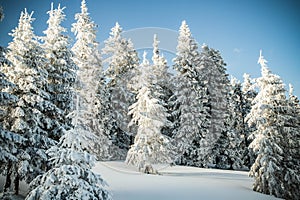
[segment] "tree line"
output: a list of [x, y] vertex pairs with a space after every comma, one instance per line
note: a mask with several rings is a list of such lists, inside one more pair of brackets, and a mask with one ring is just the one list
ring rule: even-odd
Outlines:
[[[152, 58], [150, 62], [145, 51], [141, 62], [132, 42], [122, 36], [122, 27], [117, 23], [112, 29], [101, 53], [96, 38], [96, 25], [90, 18], [85, 0], [81, 1], [81, 12], [76, 14], [71, 30], [75, 35], [75, 44], [71, 47], [66, 28], [60, 25], [65, 18], [62, 7], [54, 8], [52, 3], [44, 36], [35, 36], [32, 25], [32, 14], [25, 10], [21, 14], [18, 25], [11, 33], [12, 39], [7, 48], [1, 47], [0, 87], [1, 119], [0, 130], [1, 174], [5, 176], [4, 195], [18, 194], [20, 180], [30, 183], [31, 190], [26, 199], [65, 199], [73, 197], [79, 199], [111, 199], [111, 195], [105, 187], [105, 181], [91, 170], [96, 160], [124, 160], [127, 164], [136, 166], [143, 173], [159, 173], [152, 165], [159, 163], [238, 170], [250, 170], [249, 175], [255, 178], [253, 189], [259, 192], [289, 199], [297, 199], [300, 179], [299, 162], [300, 158], [299, 151], [300, 110], [298, 98], [294, 95], [292, 85], [287, 96], [285, 86], [279, 76], [273, 74], [267, 66], [267, 62], [261, 53], [258, 60], [262, 70], [261, 77], [252, 80], [246, 73], [242, 83], [226, 74], [226, 65], [219, 51], [204, 44], [199, 48], [186, 22], [182, 22], [179, 31], [176, 56], [173, 60], [175, 73], [171, 73], [166, 60], [160, 51], [158, 36], [154, 34]], [[100, 55], [105, 55], [106, 59], [102, 60]], [[102, 68], [107, 63], [107, 69]]]

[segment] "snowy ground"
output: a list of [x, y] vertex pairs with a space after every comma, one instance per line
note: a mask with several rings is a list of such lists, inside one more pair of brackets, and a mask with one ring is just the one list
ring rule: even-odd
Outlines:
[[[125, 165], [124, 162], [115, 161], [113, 162], [98, 162], [93, 170], [101, 175], [106, 180], [109, 185], [109, 189], [112, 191], [114, 200], [197, 200], [241, 200], [273, 200], [277, 198], [252, 191], [251, 187], [253, 180], [247, 176], [247, 172], [198, 168], [179, 166], [170, 167], [166, 166], [157, 166], [157, 168], [162, 175], [149, 175], [140, 173], [133, 167]], [[28, 189], [27, 185], [23, 183], [21, 185], [21, 194], [25, 195]], [[3, 177], [0, 177], [0, 184], [1, 190], [3, 185]]]
[[189, 200], [232, 200], [236, 199], [249, 200], [272, 200], [277, 198], [252, 191], [251, 187], [253, 180], [249, 178], [247, 172], [197, 168], [180, 166], [168, 167], [160, 166], [158, 167], [159, 171], [162, 175], [148, 175], [137, 172], [135, 168], [127, 166], [122, 162], [98, 162], [93, 171], [100, 173], [104, 179], [108, 182], [110, 190], [113, 192], [113, 198], [116, 200], [172, 200], [182, 199]]

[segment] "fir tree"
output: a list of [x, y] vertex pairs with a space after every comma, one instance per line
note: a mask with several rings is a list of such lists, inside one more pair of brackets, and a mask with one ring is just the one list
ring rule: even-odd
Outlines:
[[[250, 137], [251, 133], [255, 131], [256, 128], [254, 123], [250, 127], [246, 120], [246, 116], [250, 113], [253, 99], [256, 97], [257, 93], [254, 87], [255, 85], [251, 79], [250, 75], [248, 74], [244, 74], [243, 76], [244, 80], [242, 86], [243, 108], [242, 112], [244, 128], [245, 138], [244, 136], [246, 146], [249, 147], [250, 143], [252, 142], [253, 138]], [[253, 152], [250, 148], [246, 148], [244, 152], [243, 159], [244, 164], [250, 169], [255, 160], [255, 156]]]
[[173, 101], [173, 114], [176, 118], [174, 122], [175, 126], [174, 134], [174, 138], [177, 146], [178, 152], [181, 156], [180, 160], [176, 161], [180, 164], [186, 164], [196, 166], [201, 166], [199, 157], [200, 151], [200, 140], [205, 137], [208, 131], [209, 123], [209, 117], [208, 108], [206, 105], [207, 101], [206, 90], [204, 83], [200, 81], [201, 75], [199, 72], [200, 60], [200, 56], [196, 42], [192, 36], [189, 28], [185, 21], [183, 21], [179, 31], [178, 44], [176, 57], [173, 61], [174, 63], [174, 67], [177, 71], [177, 75], [175, 79], [175, 87], [176, 89], [173, 96], [171, 97]]
[[[130, 122], [130, 116], [127, 116], [128, 108], [134, 101], [134, 93], [133, 95], [134, 88], [129, 87], [131, 80], [134, 74], [139, 61], [137, 53], [134, 48], [132, 42], [122, 37], [122, 29], [118, 23], [111, 30], [110, 36], [105, 42], [105, 46], [102, 51], [107, 58], [103, 61], [109, 65], [105, 73], [108, 79], [107, 88], [110, 94], [110, 107], [112, 111], [112, 115], [114, 120], [111, 121], [116, 124], [112, 124], [113, 129], [118, 131], [112, 134], [113, 138], [113, 142], [121, 149], [127, 151], [131, 143], [131, 139], [134, 134], [134, 130], [130, 130], [128, 127], [128, 123]], [[125, 159], [126, 154], [122, 155]]]
[[31, 184], [34, 189], [30, 192], [26, 198], [26, 200], [51, 199], [59, 199], [63, 200], [72, 199], [98, 199], [105, 200], [112, 199], [110, 192], [108, 192], [105, 186], [107, 185], [100, 175], [93, 173], [91, 169], [94, 165], [96, 160], [95, 156], [88, 153], [85, 149], [90, 149], [90, 140], [87, 136], [92, 133], [87, 133], [87, 130], [81, 129], [80, 121], [85, 120], [80, 118], [81, 116], [78, 104], [75, 111], [69, 114], [73, 121], [72, 123], [74, 128], [64, 132], [64, 134], [61, 138], [57, 146], [51, 148], [48, 152], [54, 167], [44, 174], [37, 177]]
[[109, 150], [110, 142], [108, 138], [104, 133], [102, 124], [96, 119], [101, 105], [99, 101], [100, 100], [97, 95], [99, 84], [102, 79], [101, 75], [102, 71], [101, 65], [100, 54], [98, 50], [98, 43], [96, 40], [96, 29], [97, 25], [92, 21], [89, 15], [85, 0], [82, 0], [81, 5], [81, 13], [78, 13], [74, 16], [77, 22], [73, 24], [72, 31], [75, 33], [76, 41], [72, 49], [74, 53], [74, 61], [79, 68], [78, 75], [79, 99], [80, 110], [82, 110], [81, 115], [81, 127], [91, 133], [91, 141], [94, 141], [95, 146], [90, 149], [90, 151], [94, 151], [101, 160], [109, 158]]
[[204, 87], [206, 88], [207, 100], [205, 105], [209, 108], [208, 112], [210, 116], [210, 124], [209, 128], [208, 133], [204, 139], [200, 142], [201, 150], [201, 154], [202, 164], [204, 167], [209, 166], [213, 167], [217, 165], [222, 165], [222, 159], [218, 157], [220, 148], [225, 145], [226, 141], [221, 138], [225, 138], [228, 130], [228, 126], [226, 123], [228, 116], [228, 103], [229, 85], [229, 81], [225, 66], [226, 66], [221, 56], [219, 51], [208, 47], [207, 45], [203, 45], [201, 54], [199, 75], [200, 73], [201, 75], [200, 81], [204, 83]]
[[[152, 74], [148, 73], [143, 76], [146, 80], [139, 90], [137, 97], [137, 101], [129, 107], [129, 114], [133, 116], [131, 123], [129, 125], [137, 123], [138, 127], [138, 131], [133, 144], [129, 150], [125, 162], [132, 165], [136, 166], [141, 171], [147, 173], [156, 173], [156, 171], [151, 164], [166, 163], [172, 163], [173, 149], [172, 145], [167, 137], [161, 134], [161, 130], [164, 125], [168, 123], [167, 116], [167, 111], [161, 104], [160, 106], [159, 100], [153, 97], [154, 90], [153, 89], [153, 83], [150, 82], [151, 78], [146, 78]], [[146, 53], [144, 53], [143, 69], [150, 68], [149, 63], [146, 59]]]
[[15, 192], [17, 195], [19, 188], [19, 181], [25, 179], [29, 182], [39, 174], [43, 173], [47, 168], [47, 156], [45, 151], [55, 144], [55, 141], [49, 137], [48, 131], [54, 122], [50, 117], [52, 113], [60, 112], [55, 105], [51, 103], [50, 96], [45, 89], [47, 86], [47, 71], [45, 70], [46, 62], [44, 58], [44, 52], [41, 46], [33, 32], [31, 24], [33, 20], [32, 15], [25, 10], [21, 15], [18, 26], [12, 33], [13, 41], [9, 43], [7, 57], [12, 66], [4, 67], [4, 71], [8, 78], [8, 80], [16, 85], [12, 92], [19, 99], [16, 105], [10, 107], [8, 116], [3, 124], [5, 128], [27, 139], [25, 143], [18, 147], [20, 158], [18, 163], [12, 165], [11, 169], [11, 175], [14, 180]]
[[300, 168], [299, 170], [300, 162], [300, 151], [299, 153], [300, 145], [300, 106], [298, 97], [293, 94], [293, 86], [289, 84], [289, 96], [288, 103], [286, 111], [284, 130], [286, 132], [286, 136], [284, 139], [284, 161], [283, 159], [284, 167], [282, 176], [282, 182], [284, 185], [284, 193], [281, 197], [287, 199], [297, 199], [300, 195], [299, 189], [300, 185]]
[[247, 148], [244, 137], [245, 137], [244, 121], [243, 116], [243, 95], [241, 90], [241, 83], [237, 79], [233, 77], [230, 82], [229, 99], [229, 116], [227, 124], [228, 124], [229, 128], [226, 134], [227, 135], [225, 144], [225, 148], [221, 149], [219, 156], [222, 161], [216, 166], [219, 168], [226, 169], [241, 169], [245, 168], [243, 161], [243, 153]]
[[48, 90], [51, 96], [51, 101], [59, 108], [61, 112], [57, 113], [53, 113], [53, 117], [56, 121], [51, 130], [52, 137], [58, 141], [62, 134], [61, 132], [62, 128], [67, 129], [70, 127], [70, 120], [65, 117], [73, 110], [73, 102], [74, 96], [72, 91], [74, 86], [76, 75], [75, 71], [77, 67], [72, 60], [72, 53], [69, 48], [69, 40], [68, 36], [64, 34], [67, 30], [60, 25], [65, 18], [64, 11], [63, 13], [64, 8], [61, 8], [59, 4], [57, 9], [53, 9], [53, 2], [51, 5], [51, 10], [47, 12], [49, 14], [49, 18], [47, 22], [48, 26], [47, 30], [44, 31], [45, 35], [43, 38], [44, 41], [43, 48], [45, 51], [48, 64], [47, 66], [48, 76]]
[[263, 193], [273, 195], [280, 197], [284, 192], [282, 185], [282, 178], [283, 170], [282, 161], [284, 157], [283, 141], [286, 134], [284, 130], [285, 119], [284, 112], [286, 105], [286, 99], [284, 85], [280, 77], [271, 73], [267, 66], [266, 61], [260, 51], [260, 56], [258, 62], [261, 66], [262, 77], [257, 79], [257, 84], [259, 88], [259, 93], [254, 99], [252, 108], [247, 117], [249, 125], [256, 124], [256, 130], [252, 133], [254, 140], [251, 142], [250, 147], [256, 153], [257, 157], [250, 170], [249, 175], [254, 178], [253, 190]]
[[[163, 55], [160, 54], [159, 45], [158, 47], [159, 43], [156, 33], [154, 36], [153, 45], [153, 53], [152, 60], [153, 64], [152, 68], [152, 72], [154, 76], [153, 85], [155, 88], [155, 94], [153, 94], [158, 100], [159, 98], [159, 103], [167, 109], [168, 115], [168, 119], [170, 119], [171, 121], [169, 102], [168, 104], [169, 99], [172, 95], [172, 88], [173, 90], [171, 79], [171, 75], [168, 71], [168, 67], [167, 62]], [[171, 122], [170, 125], [162, 128], [162, 133], [168, 136], [172, 136], [172, 131]]]
[[[0, 170], [0, 174], [5, 176], [5, 180], [4, 187], [2, 191], [9, 192], [11, 184], [12, 179], [11, 175], [13, 174], [11, 169], [12, 165], [16, 165], [20, 160], [20, 155], [22, 155], [22, 149], [19, 150], [19, 146], [26, 142], [25, 138], [17, 134], [4, 129], [3, 127], [3, 123], [8, 116], [8, 108], [14, 105], [18, 100], [16, 96], [11, 94], [11, 90], [16, 86], [8, 81], [6, 75], [0, 71]], [[0, 46], [0, 69], [2, 69], [3, 65], [9, 65], [9, 64], [4, 55], [5, 49]]]

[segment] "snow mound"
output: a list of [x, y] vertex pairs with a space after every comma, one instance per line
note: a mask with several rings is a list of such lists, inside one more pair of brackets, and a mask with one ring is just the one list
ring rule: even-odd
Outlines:
[[114, 200], [154, 200], [152, 199], [175, 200], [179, 199], [196, 200], [202, 199], [209, 200], [232, 200], [236, 199], [251, 200], [273, 200], [277, 198], [252, 191], [253, 179], [248, 177], [248, 172], [211, 169], [206, 169], [181, 166], [171, 166], [161, 165], [156, 167], [161, 175], [150, 175], [141, 173], [131, 166], [127, 166], [123, 161], [112, 161], [110, 162], [97, 162], [95, 167], [93, 169], [94, 172], [101, 174], [102, 178], [108, 182], [110, 190], [112, 191]]

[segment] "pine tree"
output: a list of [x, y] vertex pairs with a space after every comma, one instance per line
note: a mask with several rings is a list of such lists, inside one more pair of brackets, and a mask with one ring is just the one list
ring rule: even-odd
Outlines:
[[200, 142], [201, 150], [202, 165], [205, 167], [209, 166], [213, 167], [217, 165], [222, 165], [222, 158], [218, 157], [220, 148], [225, 145], [226, 141], [221, 138], [225, 138], [228, 130], [228, 126], [226, 123], [228, 116], [228, 103], [229, 85], [229, 81], [225, 66], [226, 66], [221, 56], [219, 51], [208, 47], [207, 45], [203, 45], [201, 54], [199, 75], [201, 73], [201, 77], [200, 81], [204, 83], [208, 100], [207, 99], [206, 105], [209, 109], [208, 112], [210, 115], [210, 124], [209, 128], [208, 133], [204, 139]]
[[[134, 88], [129, 87], [131, 78], [132, 79], [139, 61], [137, 53], [134, 48], [132, 42], [122, 37], [122, 29], [118, 23], [111, 30], [110, 36], [105, 42], [105, 46], [102, 50], [104, 54], [107, 58], [103, 61], [109, 65], [105, 73], [108, 79], [107, 88], [110, 94], [110, 107], [112, 111], [112, 115], [114, 120], [111, 121], [115, 123], [110, 126], [115, 128], [111, 130], [117, 130], [117, 133], [112, 133], [113, 139], [113, 143], [117, 145], [121, 149], [125, 150], [124, 153], [128, 150], [131, 143], [131, 137], [135, 134], [133, 130], [128, 128], [128, 124], [130, 121], [130, 116], [127, 115], [128, 108], [134, 101], [134, 93], [133, 95]], [[124, 158], [125, 158], [126, 154], [123, 154]]]
[[175, 90], [174, 94], [171, 98], [173, 102], [173, 116], [175, 116], [174, 126], [175, 124], [174, 137], [178, 150], [178, 154], [182, 155], [180, 160], [176, 161], [180, 164], [185, 164], [195, 166], [201, 166], [199, 157], [200, 151], [200, 140], [205, 137], [208, 131], [209, 123], [209, 117], [208, 108], [206, 105], [207, 101], [206, 90], [204, 83], [200, 81], [201, 77], [199, 66], [200, 66], [200, 56], [196, 42], [192, 36], [189, 28], [185, 21], [183, 21], [179, 31], [177, 51], [176, 57], [173, 61], [175, 70], [177, 70], [177, 75], [175, 79]]
[[[251, 78], [249, 74], [244, 74], [243, 76], [244, 80], [242, 85], [243, 109], [242, 113], [244, 126], [245, 136], [245, 138], [244, 136], [246, 146], [249, 147], [250, 143], [252, 142], [253, 138], [250, 137], [251, 133], [255, 131], [256, 128], [254, 123], [250, 126], [249, 126], [246, 120], [246, 116], [250, 113], [253, 99], [256, 97], [257, 93], [254, 87], [255, 86], [252, 82]], [[244, 152], [243, 161], [245, 165], [246, 166], [250, 169], [253, 164], [255, 160], [255, 156], [253, 152], [250, 148], [246, 148]]]
[[256, 153], [257, 157], [250, 170], [249, 175], [254, 178], [253, 190], [263, 193], [273, 195], [280, 197], [284, 192], [282, 185], [282, 178], [283, 170], [282, 161], [285, 155], [284, 156], [283, 142], [285, 134], [284, 128], [285, 120], [284, 112], [286, 105], [286, 99], [284, 85], [280, 77], [271, 73], [267, 66], [266, 61], [260, 51], [260, 56], [258, 62], [261, 66], [262, 77], [257, 79], [257, 84], [259, 88], [259, 93], [254, 99], [252, 108], [247, 117], [249, 125], [256, 124], [256, 130], [252, 133], [254, 140], [251, 142], [250, 147]]
[[56, 122], [50, 130], [53, 138], [58, 141], [62, 134], [61, 130], [64, 126], [64, 129], [69, 129], [70, 125], [70, 119], [65, 118], [73, 109], [73, 89], [76, 77], [76, 73], [75, 71], [77, 68], [75, 64], [72, 60], [72, 53], [69, 48], [69, 40], [68, 36], [64, 34], [68, 30], [60, 25], [65, 18], [64, 11], [63, 13], [64, 8], [61, 8], [59, 4], [57, 9], [53, 9], [53, 2], [51, 5], [51, 10], [47, 12], [49, 14], [49, 18], [47, 22], [48, 26], [47, 30], [44, 31], [45, 35], [43, 38], [44, 41], [43, 48], [45, 51], [48, 64], [47, 66], [48, 76], [48, 90], [51, 96], [51, 101], [59, 108], [61, 112], [52, 114]]
[[[136, 166], [141, 171], [147, 173], [158, 173], [153, 168], [152, 164], [164, 163], [172, 163], [173, 149], [172, 145], [167, 137], [161, 134], [161, 129], [168, 123], [167, 116], [167, 111], [159, 102], [159, 100], [152, 96], [155, 92], [153, 88], [153, 83], [149, 77], [152, 74], [148, 73], [144, 76], [140, 76], [146, 78], [138, 92], [137, 101], [129, 107], [129, 114], [133, 116], [133, 117], [129, 125], [137, 123], [138, 127], [138, 131], [133, 144], [129, 150], [125, 162], [128, 164]], [[149, 62], [146, 58], [146, 53], [144, 53], [144, 58], [142, 66], [143, 69], [150, 68]]]
[[9, 43], [7, 57], [11, 65], [3, 68], [7, 76], [9, 81], [17, 86], [12, 92], [13, 95], [17, 96], [19, 100], [14, 106], [10, 107], [8, 116], [3, 124], [6, 129], [22, 136], [26, 139], [26, 143], [19, 146], [20, 154], [20, 161], [11, 167], [11, 175], [14, 179], [15, 192], [17, 195], [19, 188], [19, 181], [25, 179], [29, 182], [39, 174], [43, 173], [47, 168], [47, 156], [45, 151], [55, 144], [55, 141], [49, 137], [48, 131], [54, 122], [51, 118], [51, 113], [60, 112], [55, 105], [51, 103], [50, 96], [45, 89], [47, 86], [47, 71], [45, 70], [46, 62], [44, 58], [44, 52], [41, 46], [33, 32], [31, 24], [33, 20], [32, 15], [25, 10], [21, 15], [18, 26], [12, 31], [13, 41]]
[[81, 116], [78, 104], [75, 111], [70, 114], [74, 128], [64, 132], [64, 134], [61, 138], [57, 146], [51, 148], [48, 152], [54, 167], [44, 174], [37, 177], [31, 184], [34, 189], [30, 192], [26, 198], [26, 200], [59, 199], [63, 200], [72, 199], [98, 199], [105, 200], [112, 199], [110, 192], [108, 192], [105, 186], [107, 185], [100, 175], [93, 173], [91, 169], [94, 165], [96, 160], [95, 156], [88, 153], [85, 149], [90, 149], [90, 140], [88, 136], [90, 133], [80, 127], [80, 121], [85, 120], [80, 118]]
[[109, 150], [110, 142], [108, 138], [104, 133], [103, 127], [97, 118], [98, 113], [101, 105], [97, 93], [99, 88], [99, 84], [102, 79], [101, 74], [102, 72], [100, 54], [98, 50], [98, 43], [96, 40], [96, 29], [97, 25], [92, 21], [89, 15], [85, 0], [82, 0], [81, 5], [81, 13], [75, 14], [76, 23], [73, 24], [72, 31], [75, 33], [76, 41], [72, 49], [74, 53], [74, 61], [79, 68], [78, 74], [79, 100], [80, 110], [82, 110], [81, 115], [82, 121], [80, 121], [82, 128], [92, 133], [91, 137], [91, 141], [94, 141], [95, 146], [90, 149], [91, 153], [94, 150], [97, 155], [98, 159], [104, 160], [109, 158]]

